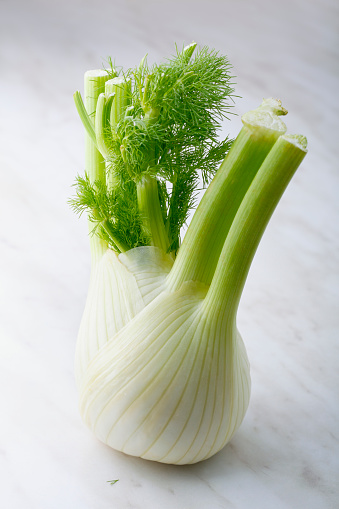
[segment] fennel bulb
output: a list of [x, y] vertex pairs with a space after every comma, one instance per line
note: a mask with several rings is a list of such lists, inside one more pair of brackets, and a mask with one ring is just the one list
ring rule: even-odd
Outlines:
[[[245, 347], [237, 328], [236, 317], [241, 295], [254, 254], [268, 222], [282, 194], [306, 153], [306, 139], [299, 135], [285, 135], [286, 127], [280, 117], [288, 113], [277, 100], [267, 99], [255, 110], [243, 115], [243, 127], [234, 142], [217, 140], [218, 118], [225, 116], [227, 98], [232, 92], [229, 82], [229, 65], [226, 58], [204, 48], [193, 57], [196, 44], [191, 44], [168, 63], [150, 68], [144, 58], [136, 69], [117, 78], [114, 67], [109, 71], [91, 71], [85, 74], [85, 106], [78, 91], [74, 99], [86, 130], [86, 175], [77, 179], [77, 195], [71, 203], [79, 214], [86, 210], [89, 216], [92, 269], [89, 290], [76, 348], [76, 378], [80, 396], [80, 411], [84, 421], [100, 440], [117, 450], [154, 461], [177, 464], [193, 463], [206, 459], [221, 450], [239, 427], [247, 410], [250, 396], [250, 369]], [[179, 232], [193, 203], [200, 170], [205, 184], [211, 181], [195, 213], [181, 246]]]

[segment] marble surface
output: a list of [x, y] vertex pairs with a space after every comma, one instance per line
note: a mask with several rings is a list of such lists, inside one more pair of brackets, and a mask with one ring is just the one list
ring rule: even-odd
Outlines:
[[[7, 509], [254, 509], [334, 509], [339, 507], [339, 418], [338, 403], [339, 371], [338, 254], [339, 250], [338, 201], [338, 3], [334, 0], [232, 0], [170, 0], [84, 1], [2, 0], [0, 4], [0, 161], [1, 175], [0, 198], [0, 299], [0, 504]], [[109, 54], [124, 66], [131, 66], [147, 52], [151, 61], [172, 54], [174, 42], [190, 43], [193, 39], [227, 53], [233, 64], [238, 96], [233, 110], [240, 115], [268, 96], [278, 96], [290, 112], [287, 121], [290, 132], [301, 132], [309, 138], [309, 154], [285, 194], [267, 230], [254, 261], [241, 303], [238, 321], [249, 354], [252, 377], [252, 400], [243, 424], [231, 443], [213, 458], [194, 466], [180, 467], [161, 465], [122, 455], [99, 443], [82, 424], [78, 411], [73, 369], [75, 341], [87, 291], [90, 265], [86, 224], [74, 216], [67, 205], [74, 177], [83, 167], [83, 132], [72, 102], [73, 91], [82, 87], [83, 72], [98, 67]], [[236, 115], [224, 128], [234, 136], [241, 125]], [[120, 479], [114, 486], [106, 481]]]

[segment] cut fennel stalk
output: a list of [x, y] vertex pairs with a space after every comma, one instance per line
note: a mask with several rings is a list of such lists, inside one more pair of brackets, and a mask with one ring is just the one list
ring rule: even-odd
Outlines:
[[[85, 107], [79, 93], [75, 94], [76, 104], [86, 130], [86, 179], [78, 179], [78, 193], [72, 205], [79, 212], [88, 211], [92, 267], [89, 290], [76, 348], [76, 378], [80, 396], [80, 411], [84, 421], [99, 439], [113, 448], [128, 454], [164, 463], [185, 464], [201, 461], [220, 451], [239, 427], [247, 410], [250, 394], [250, 375], [247, 354], [236, 324], [237, 309], [252, 259], [269, 220], [287, 185], [306, 154], [306, 139], [301, 136], [285, 135], [286, 127], [279, 116], [287, 114], [278, 100], [266, 99], [259, 108], [243, 116], [243, 127], [233, 144], [216, 142], [215, 131], [207, 115], [204, 130], [199, 127], [201, 104], [214, 104], [216, 114], [224, 111], [220, 105], [233, 90], [226, 87], [228, 66], [226, 60], [203, 47], [194, 58], [195, 43], [177, 54], [169, 64], [149, 68], [145, 60], [132, 72], [116, 78], [116, 72], [91, 71], [85, 74]], [[205, 181], [213, 178], [196, 211], [181, 245], [176, 232], [186, 215], [177, 209], [179, 203], [188, 212], [196, 180], [195, 168], [199, 168], [199, 156], [202, 169], [215, 166], [215, 174], [202, 173]], [[213, 85], [208, 89], [200, 74], [206, 65]], [[171, 182], [172, 192], [167, 194], [164, 181]], [[183, 112], [171, 111], [183, 103]]]

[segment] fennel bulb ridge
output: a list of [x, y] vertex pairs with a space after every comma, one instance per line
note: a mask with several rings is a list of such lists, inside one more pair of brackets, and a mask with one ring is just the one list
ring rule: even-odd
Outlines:
[[[221, 314], [217, 317], [209, 315], [204, 308], [205, 286], [194, 282], [185, 283], [180, 290], [171, 292], [166, 289], [166, 277], [172, 262], [170, 257], [154, 247], [140, 247], [128, 252], [114, 260], [116, 271], [112, 270], [110, 253], [105, 254], [99, 264], [108, 266], [105, 279], [103, 266], [97, 273], [97, 288], [109, 301], [101, 300], [101, 307], [111, 307], [110, 315], [130, 317], [126, 323], [113, 323], [100, 346], [95, 330], [82, 325], [78, 340], [77, 364], [79, 373], [80, 407], [82, 417], [98, 438], [115, 449], [151, 460], [179, 464], [194, 463], [213, 455], [225, 445], [239, 426], [248, 406], [250, 390], [249, 364], [242, 340], [233, 323], [226, 323]], [[84, 370], [81, 364], [80, 345], [85, 349], [91, 344], [92, 357]], [[111, 284], [112, 294], [116, 288], [117, 273], [125, 273], [126, 280], [113, 299], [107, 287]], [[130, 293], [132, 276], [135, 284], [134, 292]], [[83, 320], [86, 325], [88, 318], [86, 311]], [[132, 306], [135, 313], [133, 318], [131, 312]]]

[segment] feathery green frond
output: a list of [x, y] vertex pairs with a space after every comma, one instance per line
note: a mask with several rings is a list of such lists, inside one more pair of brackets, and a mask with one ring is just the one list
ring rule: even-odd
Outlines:
[[149, 239], [145, 237], [141, 229], [141, 220], [137, 205], [135, 184], [131, 181], [127, 182], [122, 188], [109, 190], [105, 182], [97, 181], [93, 184], [90, 182], [89, 178], [86, 174], [84, 178], [79, 176], [76, 179], [76, 195], [70, 201], [70, 205], [75, 212], [80, 215], [86, 211], [89, 219], [93, 226], [92, 233], [107, 241], [110, 246], [120, 251], [124, 251], [142, 245], [149, 245]]
[[[126, 211], [124, 203], [128, 204], [127, 215], [130, 226], [120, 217], [120, 225], [130, 232], [122, 234], [133, 243], [146, 242], [139, 230], [140, 217], [135, 197], [137, 184], [147, 175], [157, 179], [159, 207], [153, 210], [161, 210], [163, 227], [169, 240], [168, 251], [177, 251], [180, 241], [180, 231], [195, 203], [195, 194], [198, 187], [207, 185], [230, 148], [232, 141], [228, 139], [220, 141], [219, 137], [223, 121], [231, 111], [233, 94], [231, 68], [227, 57], [205, 47], [196, 50], [196, 43], [181, 49], [176, 48], [176, 54], [162, 63], [149, 65], [146, 55], [135, 68], [122, 71], [109, 59], [108, 78], [117, 76], [129, 83], [129, 97], [122, 106], [113, 124], [109, 122], [110, 109], [114, 99], [107, 94], [101, 94], [99, 103], [104, 114], [97, 115], [96, 127], [97, 145], [105, 159], [107, 170], [112, 176], [111, 181], [120, 182], [114, 193], [114, 203], [119, 203], [122, 211]], [[104, 199], [99, 185], [97, 185], [97, 200]], [[126, 197], [126, 189], [132, 190], [132, 197]], [[124, 199], [118, 200], [119, 192]], [[114, 218], [118, 213], [114, 209]], [[137, 229], [132, 235], [132, 228]]]

